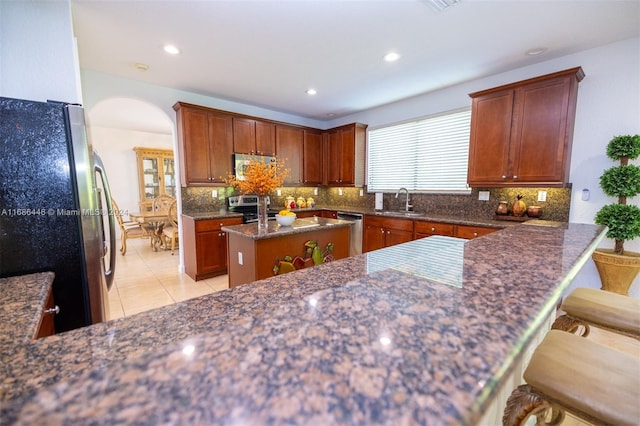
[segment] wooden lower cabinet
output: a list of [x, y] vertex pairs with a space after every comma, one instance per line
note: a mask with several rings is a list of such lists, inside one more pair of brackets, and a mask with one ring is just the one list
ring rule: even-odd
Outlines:
[[455, 236], [459, 238], [471, 239], [483, 236], [500, 230], [499, 228], [485, 227], [478, 226], [456, 225], [456, 231]]
[[53, 292], [50, 288], [46, 303], [41, 314], [40, 322], [35, 338], [37, 339], [43, 337], [51, 336], [55, 334], [54, 318], [57, 313], [53, 296]]
[[[286, 256], [294, 257], [305, 253], [305, 243], [310, 240], [315, 240], [322, 249], [329, 243], [334, 245], [332, 255], [336, 260], [345, 258], [349, 256], [350, 226], [334, 227], [308, 228], [310, 231], [299, 233], [290, 233], [263, 239], [254, 239], [249, 235], [245, 235], [233, 232], [229, 234], [229, 286], [234, 287], [239, 285], [274, 276], [274, 267], [277, 261], [282, 259]], [[295, 279], [290, 283], [295, 286]]]
[[415, 221], [415, 239], [427, 237], [435, 235], [445, 236], [449, 236], [451, 237], [455, 236], [455, 225], [446, 223], [437, 222], [419, 221]]
[[316, 216], [320, 216], [320, 211], [314, 210], [312, 211], [296, 211], [295, 213], [297, 218], [307, 218]]
[[411, 241], [413, 240], [414, 230], [414, 223], [412, 220], [373, 216], [365, 215], [364, 220], [363, 247], [363, 252], [367, 252]]
[[322, 210], [320, 213], [320, 217], [327, 218], [337, 219], [337, 211], [331, 210]]
[[238, 225], [242, 223], [242, 218], [225, 218], [194, 220], [192, 217], [182, 216], [183, 236], [183, 247], [185, 255], [185, 270], [186, 274], [196, 281], [227, 273], [227, 234], [220, 229], [224, 226]]
[[305, 218], [317, 216], [318, 217], [337, 219], [337, 211], [329, 210], [314, 210], [310, 211], [296, 211], [296, 218]]

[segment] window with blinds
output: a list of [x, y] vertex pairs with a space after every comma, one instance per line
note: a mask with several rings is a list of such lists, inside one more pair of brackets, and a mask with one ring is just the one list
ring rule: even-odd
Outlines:
[[402, 186], [411, 191], [455, 193], [470, 193], [467, 183], [467, 174], [471, 110], [465, 109], [423, 118], [418, 120], [370, 130], [368, 134], [367, 163], [368, 192], [395, 192]]

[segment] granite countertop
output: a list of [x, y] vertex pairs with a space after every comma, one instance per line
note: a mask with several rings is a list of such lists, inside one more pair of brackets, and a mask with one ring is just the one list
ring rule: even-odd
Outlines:
[[490, 218], [482, 218], [460, 215], [451, 215], [435, 214], [427, 212], [411, 212], [414, 214], [408, 215], [401, 211], [385, 210], [378, 210], [362, 207], [329, 206], [331, 205], [313, 208], [297, 209], [291, 210], [294, 212], [319, 211], [326, 210], [383, 217], [387, 217], [417, 221], [425, 221], [449, 223], [461, 225], [482, 226], [500, 228], [504, 228], [520, 224], [521, 222], [510, 221], [506, 220], [498, 220]]
[[226, 218], [241, 218], [244, 216], [240, 213], [237, 213], [225, 210], [215, 210], [217, 211], [199, 212], [183, 212], [182, 215], [190, 218], [194, 220], [204, 220]]
[[19, 343], [27, 343], [33, 340], [40, 324], [41, 315], [46, 303], [54, 278], [54, 272], [45, 272], [5, 278], [0, 278], [0, 353], [5, 354], [8, 348]]
[[257, 223], [253, 223], [240, 225], [225, 226], [221, 229], [226, 232], [250, 238], [255, 240], [279, 237], [289, 235], [298, 234], [330, 228], [353, 226], [353, 221], [316, 217], [296, 219], [291, 226], [282, 226], [274, 220], [269, 220], [267, 229], [259, 231]]
[[282, 275], [125, 318], [2, 349], [0, 423], [34, 424], [46, 418], [59, 423], [90, 423], [265, 424], [475, 424], [544, 319], [552, 313], [571, 280], [604, 236], [606, 228], [593, 225], [567, 224], [560, 226], [513, 226], [470, 241], [441, 237], [432, 237]]
[[[326, 210], [377, 216], [397, 218], [418, 221], [425, 221], [449, 223], [461, 225], [480, 226], [503, 228], [520, 224], [522, 222], [517, 222], [505, 220], [499, 220], [488, 218], [469, 217], [462, 215], [450, 215], [434, 214], [427, 212], [416, 212], [412, 215], [407, 215], [400, 211], [392, 211], [386, 210], [380, 211], [362, 207], [328, 206], [299, 209], [292, 209], [293, 212], [310, 212]], [[183, 212], [183, 216], [189, 217], [195, 220], [201, 220], [231, 217], [242, 217], [242, 214], [224, 210], [218, 210], [206, 212]]]

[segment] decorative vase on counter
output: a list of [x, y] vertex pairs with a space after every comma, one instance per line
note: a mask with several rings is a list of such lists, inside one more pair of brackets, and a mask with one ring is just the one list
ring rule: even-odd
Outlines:
[[287, 196], [284, 203], [285, 208], [292, 209], [296, 208], [296, 204], [295, 200], [293, 196]]
[[297, 207], [300, 208], [305, 208], [307, 207], [307, 203], [304, 197], [298, 197], [296, 203]]
[[495, 213], [498, 215], [506, 215], [508, 214], [508, 210], [507, 201], [500, 201]]
[[517, 195], [517, 199], [513, 205], [512, 210], [513, 216], [520, 217], [524, 216], [525, 213], [527, 209], [524, 201], [522, 201], [523, 195]]
[[258, 231], [262, 230], [266, 231], [268, 227], [268, 205], [267, 201], [268, 199], [266, 195], [257, 195], [257, 207]]
[[308, 208], [315, 208], [315, 201], [312, 197], [308, 197], [306, 203]]

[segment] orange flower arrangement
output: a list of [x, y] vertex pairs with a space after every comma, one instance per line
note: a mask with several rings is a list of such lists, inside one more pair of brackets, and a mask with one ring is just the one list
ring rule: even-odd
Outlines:
[[285, 178], [289, 175], [290, 170], [285, 168], [284, 160], [279, 159], [275, 162], [269, 162], [250, 160], [245, 166], [243, 175], [244, 179], [240, 179], [233, 175], [228, 175], [227, 183], [235, 188], [243, 194], [254, 194], [263, 196], [271, 193], [277, 188], [282, 186]]

